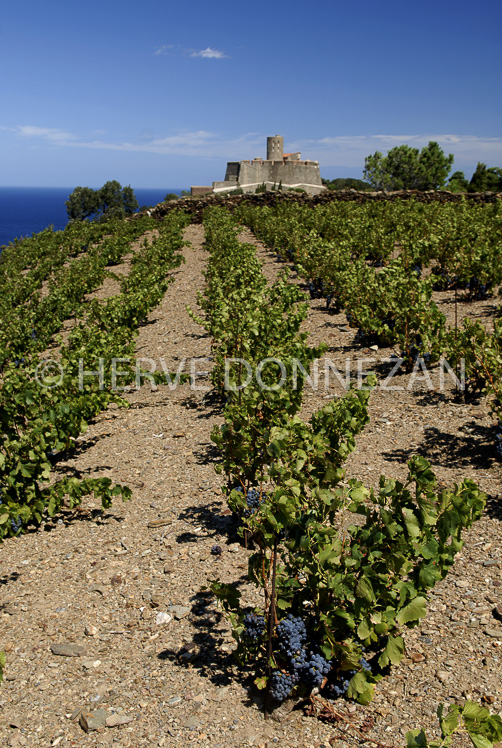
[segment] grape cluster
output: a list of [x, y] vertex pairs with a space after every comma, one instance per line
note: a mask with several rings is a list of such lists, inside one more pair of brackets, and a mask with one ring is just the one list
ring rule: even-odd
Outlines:
[[265, 629], [265, 621], [264, 616], [253, 613], [249, 613], [244, 617], [243, 621], [245, 629], [244, 632], [247, 637], [256, 642], [262, 635]]
[[277, 626], [276, 630], [279, 648], [287, 662], [288, 670], [288, 684], [296, 685], [300, 680], [309, 688], [319, 687], [330, 670], [332, 665], [319, 654], [314, 652], [307, 644], [307, 631], [304, 621], [299, 617], [289, 614], [286, 618], [282, 619]]
[[319, 299], [326, 298], [326, 309], [329, 309], [333, 300], [333, 289], [320, 278], [317, 278], [310, 281], [307, 286], [309, 294], [311, 299]]
[[320, 687], [325, 677], [329, 672], [331, 668], [331, 664], [324, 659], [320, 654], [316, 654], [310, 653], [305, 663], [300, 675], [301, 679], [309, 688]]
[[367, 660], [363, 657], [361, 657], [359, 661], [363, 670], [367, 672], [371, 672], [371, 666]]
[[264, 502], [266, 498], [266, 494], [262, 493], [260, 498], [260, 493], [258, 489], [254, 488], [250, 488], [247, 492], [246, 497], [246, 503], [248, 508], [244, 512], [244, 516], [249, 517], [255, 513], [259, 508], [260, 504]]
[[410, 347], [410, 363], [414, 365], [420, 357], [422, 360], [426, 366], [430, 361], [430, 353], [426, 353], [422, 350], [415, 346]]
[[324, 281], [320, 278], [312, 279], [308, 284], [308, 289], [311, 299], [316, 299], [324, 297], [327, 289]]
[[[429, 364], [431, 358], [430, 353], [425, 352], [425, 347], [422, 339], [420, 335], [416, 335], [414, 341], [409, 350], [409, 365], [414, 366], [419, 358], [421, 358], [426, 366]], [[401, 358], [406, 358], [405, 354], [401, 351]]]
[[349, 672], [349, 674], [339, 676], [334, 682], [329, 685], [329, 693], [332, 698], [340, 698], [345, 696], [347, 692], [349, 685], [349, 681], [351, 676]]
[[270, 693], [273, 699], [279, 702], [284, 701], [290, 694], [295, 684], [292, 676], [276, 670], [272, 673]]
[[307, 638], [307, 634], [304, 622], [300, 617], [295, 618], [291, 613], [286, 618], [281, 620], [277, 626], [277, 631], [279, 647], [290, 660], [297, 656], [303, 650], [303, 646]]
[[17, 532], [20, 528], [22, 524], [22, 522], [19, 516], [18, 516], [15, 521], [12, 517], [11, 522], [11, 526], [14, 532], [17, 533]]
[[368, 346], [373, 345], [381, 345], [382, 341], [378, 334], [370, 332], [365, 332], [362, 328], [358, 328], [354, 341], [355, 344]]
[[[351, 678], [356, 674], [357, 670], [352, 670], [345, 672], [341, 672], [328, 684], [327, 689], [328, 694], [334, 699], [341, 698], [346, 696]], [[370, 663], [366, 660], [364, 656], [361, 656], [359, 660], [362, 670], [367, 673], [371, 673], [372, 669]], [[364, 653], [364, 646], [363, 648], [362, 647]]]
[[438, 268], [434, 268], [432, 272], [437, 279], [433, 285], [433, 291], [440, 291], [455, 287], [458, 283], [458, 277], [455, 275], [450, 275], [445, 269], [439, 270]]
[[491, 290], [489, 285], [481, 282], [476, 276], [470, 278], [466, 285], [466, 289], [468, 290], [471, 299], [479, 300], [483, 300], [487, 298], [490, 294], [490, 290]]

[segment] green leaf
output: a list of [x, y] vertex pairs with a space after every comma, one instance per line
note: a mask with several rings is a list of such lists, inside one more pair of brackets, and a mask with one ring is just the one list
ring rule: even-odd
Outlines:
[[370, 636], [371, 632], [367, 622], [364, 620], [362, 621], [361, 621], [357, 629], [357, 634], [359, 638], [359, 639], [364, 640], [368, 638]]
[[493, 742], [485, 736], [475, 732], [468, 729], [468, 733], [471, 740], [475, 748], [493, 748]]
[[368, 683], [363, 673], [359, 672], [354, 675], [349, 682], [349, 686], [347, 692], [347, 696], [358, 701], [358, 703], [365, 704], [369, 703], [372, 699], [374, 695], [374, 684]]
[[397, 665], [401, 660], [404, 654], [405, 647], [403, 638], [399, 636], [395, 637], [389, 637], [385, 648], [379, 657], [378, 662], [381, 667], [385, 667], [390, 664]]
[[427, 740], [426, 735], [423, 729], [417, 728], [406, 733], [406, 740], [407, 748], [427, 748], [428, 744]]
[[421, 535], [421, 530], [420, 525], [418, 519], [412, 510], [406, 507], [402, 507], [402, 512], [405, 520], [405, 524], [407, 529], [410, 536], [416, 538]]
[[4, 514], [0, 515], [0, 525], [5, 524], [6, 524], [9, 519], [10, 516], [9, 513], [2, 513]]
[[364, 599], [368, 602], [373, 602], [376, 600], [372, 585], [370, 581], [364, 577], [361, 577], [358, 582], [356, 587], [355, 594], [359, 597]]
[[420, 569], [419, 576], [419, 581], [421, 586], [425, 588], [430, 588], [434, 586], [436, 582], [441, 579], [441, 573], [438, 567], [434, 565], [429, 565]]
[[418, 620], [426, 615], [426, 599], [423, 597], [416, 597], [415, 599], [401, 610], [397, 613], [396, 620], [400, 626], [412, 621]]
[[462, 710], [462, 715], [465, 720], [479, 720], [484, 719], [490, 715], [489, 710], [478, 703], [468, 700], [464, 706]]
[[290, 607], [290, 602], [286, 600], [279, 598], [278, 598], [276, 602], [276, 605], [279, 609], [284, 610]]
[[458, 727], [460, 715], [460, 707], [457, 706], [450, 709], [447, 715], [443, 718], [439, 715], [440, 719], [440, 723], [443, 737], [451, 735], [456, 729]]

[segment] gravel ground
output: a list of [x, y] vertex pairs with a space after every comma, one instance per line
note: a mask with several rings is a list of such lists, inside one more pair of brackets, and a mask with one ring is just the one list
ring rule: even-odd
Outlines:
[[[431, 370], [431, 388], [425, 379], [402, 374], [390, 382], [403, 390], [377, 389], [370, 400], [371, 419], [346, 467], [348, 475], [377, 486], [379, 474], [403, 478], [408, 456], [418, 452], [430, 459], [441, 483], [450, 484], [470, 476], [490, 495], [483, 518], [472, 529], [450, 575], [430, 595], [429, 612], [420, 627], [406, 632], [407, 656], [378, 687], [374, 701], [366, 708], [339, 701], [335, 706], [342, 718], [333, 724], [307, 715], [300, 709], [265, 720], [244, 673], [233, 664], [231, 630], [207, 591], [209, 580], [243, 580], [242, 593], [251, 602], [258, 598], [246, 582], [247, 552], [236, 540], [213, 467], [216, 456], [210, 441], [211, 428], [222, 420], [208, 393], [209, 337], [187, 314], [186, 305], [194, 307], [206, 260], [201, 226], [187, 228], [186, 263], [174, 272], [174, 283], [137, 338], [137, 357], [149, 357], [173, 371], [195, 358], [196, 389], [188, 384], [127, 392], [128, 410], [111, 406], [93, 421], [71, 458], [60, 462], [57, 470], [110, 478], [133, 488], [133, 499], [102, 514], [92, 500], [30, 534], [5, 541], [0, 548], [0, 645], [7, 653], [5, 681], [0, 690], [0, 741], [8, 746], [170, 746], [177, 745], [314, 747], [359, 744], [362, 739], [401, 747], [407, 730], [423, 725], [432, 736], [437, 704], [473, 697], [502, 715], [502, 625], [493, 612], [501, 600], [500, 463], [495, 461], [493, 449], [494, 425], [484, 401], [468, 405], [454, 401], [451, 388], [442, 393], [436, 370]], [[327, 314], [322, 301], [313, 301], [306, 325], [314, 344], [324, 340], [330, 347], [326, 355], [342, 373], [349, 358], [353, 377], [357, 376], [357, 361], [365, 358], [364, 370], [377, 364], [390, 372], [389, 350], [368, 350], [353, 345], [354, 331], [347, 327], [344, 315]], [[321, 360], [318, 390], [306, 389], [304, 416], [344, 390], [333, 375], [326, 390]], [[492, 315], [495, 302], [460, 303], [459, 317]], [[282, 266], [248, 231], [242, 237], [255, 243], [271, 280]], [[452, 320], [451, 294], [436, 294], [443, 310]], [[214, 543], [223, 546], [221, 557], [210, 554]]]

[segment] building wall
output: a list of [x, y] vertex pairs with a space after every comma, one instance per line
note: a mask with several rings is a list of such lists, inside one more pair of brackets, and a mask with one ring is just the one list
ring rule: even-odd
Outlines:
[[227, 167], [225, 177], [225, 181], [237, 181], [239, 177], [240, 162], [227, 162]]
[[255, 192], [256, 188], [264, 183], [269, 190], [274, 186], [278, 187], [281, 182], [284, 189], [292, 187], [301, 188], [312, 194], [320, 193], [326, 189], [322, 184], [318, 162], [292, 161], [264, 161], [257, 159], [252, 162], [246, 161], [228, 163], [225, 181], [213, 183], [214, 192], [223, 192], [240, 187], [245, 192]]
[[214, 191], [212, 186], [191, 186], [191, 195], [194, 196], [200, 196], [208, 194], [210, 194]]

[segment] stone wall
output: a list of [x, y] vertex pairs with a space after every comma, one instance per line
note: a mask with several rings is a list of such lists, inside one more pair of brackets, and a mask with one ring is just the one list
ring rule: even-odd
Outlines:
[[[425, 203], [435, 202], [448, 203], [459, 203], [465, 200], [469, 203], [492, 203], [502, 200], [502, 193], [487, 192], [483, 193], [454, 193], [442, 190], [434, 191], [360, 192], [353, 190], [332, 191], [328, 190], [318, 195], [309, 195], [304, 193], [284, 192], [268, 192], [256, 194], [238, 195], [224, 195], [212, 194], [196, 198], [188, 197], [160, 204], [150, 210], [151, 215], [158, 219], [162, 219], [171, 210], [182, 209], [190, 213], [193, 217], [194, 222], [201, 222], [204, 210], [208, 207], [221, 205], [230, 210], [244, 202], [254, 205], [273, 206], [279, 203], [294, 203], [302, 205], [324, 205], [334, 202], [347, 201], [360, 203], [375, 202], [391, 202], [412, 200]], [[132, 219], [146, 214], [144, 212], [133, 214]]]

